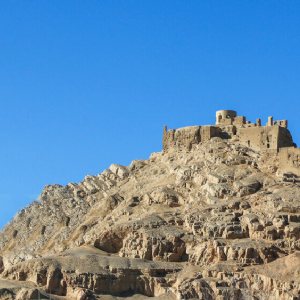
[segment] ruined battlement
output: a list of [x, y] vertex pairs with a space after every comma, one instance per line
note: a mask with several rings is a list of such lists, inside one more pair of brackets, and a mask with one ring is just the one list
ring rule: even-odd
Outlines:
[[[261, 125], [261, 120], [259, 117], [254, 124], [249, 121], [247, 121], [245, 116], [238, 116], [236, 111], [230, 110], [220, 110], [216, 112], [216, 126], [229, 125], [231, 125], [239, 127], [260, 127]], [[287, 120], [278, 120], [274, 121], [272, 116], [268, 116], [268, 123], [267, 121], [266, 126], [272, 126], [277, 125], [281, 127], [286, 128], [288, 127], [288, 123]]]
[[245, 116], [238, 116], [236, 111], [232, 110], [220, 110], [216, 112], [216, 125], [198, 126], [192, 126], [176, 129], [172, 129], [164, 128], [163, 137], [163, 150], [166, 151], [170, 149], [183, 148], [192, 149], [195, 144], [207, 141], [214, 137], [219, 137], [223, 139], [232, 139], [256, 150], [278, 150], [282, 148], [295, 146], [291, 135], [288, 129], [288, 124], [287, 120], [273, 120], [273, 117], [268, 117], [268, 121], [266, 125], [262, 127], [261, 119], [257, 118], [255, 123], [248, 122]]

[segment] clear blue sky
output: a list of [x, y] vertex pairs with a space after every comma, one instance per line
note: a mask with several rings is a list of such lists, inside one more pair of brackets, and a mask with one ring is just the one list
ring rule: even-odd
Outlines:
[[224, 108], [233, 109], [253, 120], [260, 116], [265, 122], [268, 115], [289, 119], [291, 131], [296, 142], [300, 143], [300, 135], [296, 125], [299, 121], [300, 95], [300, 1], [294, 1], [138, 1], [94, 1], [55, 1], [12, 1], [1, 2], [0, 15], [0, 132], [1, 137], [0, 160], [0, 226], [6, 223], [15, 213], [37, 197], [44, 185], [55, 183], [63, 184], [80, 181], [86, 174], [97, 174], [113, 163], [128, 165], [132, 159], [147, 158], [150, 153], [161, 149], [161, 134], [164, 123], [173, 128], [189, 125], [214, 123], [215, 110]]

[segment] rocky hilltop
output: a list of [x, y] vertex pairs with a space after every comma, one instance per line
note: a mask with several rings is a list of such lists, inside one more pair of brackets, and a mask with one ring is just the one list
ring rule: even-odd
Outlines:
[[87, 176], [81, 183], [75, 184], [46, 186], [39, 199], [16, 215], [0, 234], [0, 299], [145, 299], [150, 296], [159, 299], [300, 299], [300, 181], [295, 173], [285, 171], [288, 164], [282, 164], [281, 147], [295, 147], [285, 123], [267, 125], [281, 127], [263, 130], [273, 133], [285, 128], [285, 145], [277, 141], [277, 150], [267, 136], [267, 142], [274, 146], [254, 147], [245, 138], [245, 128], [252, 127], [244, 120], [234, 125], [236, 117], [229, 114], [224, 124], [218, 116], [216, 129], [208, 130], [215, 135], [200, 139], [199, 131], [207, 137], [207, 129], [190, 127], [180, 130], [164, 131], [164, 151], [152, 154], [148, 160], [135, 160], [127, 167], [114, 164], [97, 176]]

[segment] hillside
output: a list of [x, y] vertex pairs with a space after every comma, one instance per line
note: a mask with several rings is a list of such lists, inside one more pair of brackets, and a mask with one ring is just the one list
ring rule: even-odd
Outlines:
[[[40, 199], [21, 211], [0, 233], [0, 299], [37, 299], [39, 293], [47, 299], [109, 299], [144, 299], [151, 297], [158, 299], [300, 299], [300, 182], [295, 174], [281, 172], [281, 159], [276, 151], [265, 151], [246, 145], [238, 139], [215, 136], [187, 147], [178, 147], [170, 142], [164, 151], [152, 154], [148, 160], [135, 160], [127, 167], [114, 164], [97, 176], [87, 176], [79, 184], [71, 183], [65, 186], [57, 185], [46, 186], [40, 195]], [[194, 127], [186, 128], [184, 138], [194, 136]]]

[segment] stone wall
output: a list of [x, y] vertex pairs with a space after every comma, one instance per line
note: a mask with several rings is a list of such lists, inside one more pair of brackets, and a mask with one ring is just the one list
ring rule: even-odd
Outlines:
[[286, 127], [278, 126], [279, 127], [278, 138], [278, 149], [286, 147], [295, 147], [296, 145], [294, 144], [292, 136], [290, 132]]
[[279, 166], [282, 172], [286, 172], [287, 173], [289, 172], [294, 174], [298, 176], [300, 176], [300, 148], [289, 147], [287, 148], [282, 148], [280, 149], [278, 154], [279, 160]]
[[270, 149], [272, 150], [276, 150], [282, 147], [290, 147], [294, 145], [291, 135], [288, 129], [275, 125], [273, 126], [257, 127], [242, 128], [238, 128], [237, 135], [241, 143], [247, 146], [257, 150], [266, 150]]
[[172, 129], [168, 130], [166, 126], [164, 129], [163, 136], [163, 150], [166, 151], [170, 149], [177, 149], [184, 148], [189, 150], [192, 149], [193, 145], [198, 144], [201, 142], [208, 141], [213, 137], [217, 137], [217, 136], [221, 137], [221, 131], [218, 127], [212, 126], [188, 126], [190, 127], [185, 127], [177, 129]]
[[288, 129], [277, 125], [269, 126], [258, 126], [240, 127], [231, 125], [223, 126], [192, 126], [168, 130], [164, 127], [163, 142], [163, 147], [164, 151], [174, 148], [185, 148], [190, 150], [194, 144], [210, 140], [213, 137], [220, 137], [226, 139], [236, 137], [240, 143], [256, 150], [277, 150], [283, 147], [293, 147], [294, 145], [291, 134]]

